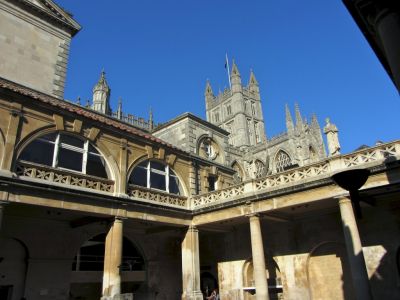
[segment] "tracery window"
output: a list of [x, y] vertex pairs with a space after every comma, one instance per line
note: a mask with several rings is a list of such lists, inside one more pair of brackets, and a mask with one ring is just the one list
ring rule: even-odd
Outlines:
[[183, 195], [182, 187], [178, 178], [174, 172], [169, 166], [162, 163], [158, 161], [150, 160], [145, 160], [136, 166], [133, 170], [131, 174], [129, 179], [129, 183], [132, 184], [152, 189], [154, 189], [178, 195]]
[[255, 178], [259, 178], [263, 176], [264, 176], [265, 172], [265, 167], [264, 163], [259, 160], [256, 160], [254, 163], [254, 172]]
[[85, 174], [104, 178], [108, 178], [108, 171], [105, 160], [99, 152], [91, 145], [89, 141], [67, 134], [54, 132], [35, 139], [23, 150], [19, 158], [21, 160], [44, 165], [65, 170], [73, 171]]
[[288, 154], [285, 152], [281, 150], [277, 154], [275, 163], [276, 167], [276, 171], [279, 172], [281, 172], [288, 169], [292, 164], [291, 160]]

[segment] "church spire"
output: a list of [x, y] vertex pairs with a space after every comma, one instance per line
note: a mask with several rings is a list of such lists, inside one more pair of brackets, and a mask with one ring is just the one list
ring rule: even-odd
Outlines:
[[107, 83], [104, 70], [101, 73], [100, 79], [94, 87], [93, 90], [93, 100], [92, 109], [100, 112], [105, 114], [109, 114], [111, 110], [110, 111], [109, 103], [110, 93], [111, 91]]

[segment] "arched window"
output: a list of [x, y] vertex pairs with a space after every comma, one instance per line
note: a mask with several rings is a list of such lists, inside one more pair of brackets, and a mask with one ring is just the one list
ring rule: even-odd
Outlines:
[[19, 160], [30, 162], [66, 170], [80, 172], [84, 174], [105, 178], [108, 178], [108, 172], [105, 160], [99, 152], [86, 140], [67, 134], [54, 132], [40, 137], [34, 140], [24, 149], [19, 157]]
[[131, 184], [162, 191], [178, 195], [182, 195], [183, 193], [181, 185], [178, 178], [174, 172], [169, 166], [158, 161], [150, 160], [146, 160], [137, 165], [133, 170], [130, 176], [129, 180], [129, 184]]
[[242, 167], [236, 162], [234, 162], [232, 166], [232, 167], [236, 172], [233, 177], [235, 182], [242, 182], [243, 180], [244, 175]]
[[265, 167], [264, 163], [259, 160], [255, 160], [254, 165], [255, 178], [259, 178], [263, 176], [264, 176], [266, 169], [265, 171]]
[[285, 170], [289, 169], [292, 164], [291, 160], [288, 154], [285, 152], [281, 150], [280, 150], [276, 156], [275, 164], [276, 166], [276, 170], [277, 172], [281, 172]]

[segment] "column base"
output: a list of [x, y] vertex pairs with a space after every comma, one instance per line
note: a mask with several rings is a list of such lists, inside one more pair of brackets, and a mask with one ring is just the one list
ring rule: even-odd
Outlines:
[[202, 300], [204, 299], [203, 295], [201, 291], [197, 291], [193, 292], [189, 293], [191, 294], [183, 293], [181, 299], [184, 300]]

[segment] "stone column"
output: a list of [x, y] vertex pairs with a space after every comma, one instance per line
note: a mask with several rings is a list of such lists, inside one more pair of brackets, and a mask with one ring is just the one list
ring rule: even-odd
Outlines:
[[250, 215], [250, 227], [251, 243], [253, 263], [253, 275], [255, 283], [256, 293], [256, 300], [268, 300], [269, 298], [268, 289], [265, 260], [263, 244], [260, 221], [259, 216], [254, 214], [255, 215]]
[[102, 299], [106, 300], [113, 298], [121, 293], [121, 286], [120, 267], [122, 260], [123, 236], [123, 221], [119, 218], [115, 218], [113, 223], [107, 234], [105, 244], [104, 270], [103, 277]]
[[182, 249], [182, 275], [183, 287], [182, 300], [203, 300], [203, 296], [200, 287], [200, 273], [199, 250], [199, 244], [198, 231], [195, 226], [189, 226], [181, 245]]
[[355, 295], [355, 299], [364, 300], [372, 299], [367, 271], [363, 254], [361, 242], [357, 225], [353, 210], [352, 204], [350, 199], [346, 197], [341, 197], [339, 200], [339, 204], [346, 247], [351, 273]]

